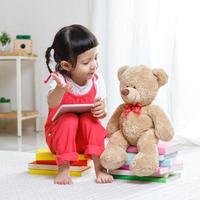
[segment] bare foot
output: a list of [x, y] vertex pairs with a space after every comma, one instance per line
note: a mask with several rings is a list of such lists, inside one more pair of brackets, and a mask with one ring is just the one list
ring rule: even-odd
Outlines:
[[112, 183], [113, 181], [113, 177], [109, 174], [105, 172], [101, 171], [99, 171], [96, 176], [97, 176], [96, 181], [98, 183]]
[[113, 181], [113, 177], [109, 174], [103, 171], [106, 169], [102, 169], [104, 168], [100, 165], [99, 157], [94, 155], [92, 157], [94, 164], [96, 175], [96, 182], [99, 183], [112, 183]]
[[69, 171], [69, 165], [68, 163], [63, 165], [62, 165], [58, 167], [58, 174], [54, 180], [54, 184], [66, 185], [66, 184], [70, 185], [73, 184], [71, 177], [68, 175]]

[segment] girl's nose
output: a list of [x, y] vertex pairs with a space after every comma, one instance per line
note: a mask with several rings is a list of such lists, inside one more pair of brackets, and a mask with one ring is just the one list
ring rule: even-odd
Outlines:
[[98, 66], [98, 64], [96, 60], [94, 60], [91, 64], [90, 68], [93, 69], [97, 68]]

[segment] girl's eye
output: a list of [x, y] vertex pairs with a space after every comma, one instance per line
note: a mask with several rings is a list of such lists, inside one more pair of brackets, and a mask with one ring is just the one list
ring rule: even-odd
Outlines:
[[87, 65], [90, 64], [88, 63], [90, 62], [86, 62], [82, 64]]

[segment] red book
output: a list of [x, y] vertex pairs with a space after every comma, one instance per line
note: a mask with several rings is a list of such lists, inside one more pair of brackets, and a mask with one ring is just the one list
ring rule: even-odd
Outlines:
[[[88, 166], [88, 164], [89, 160], [81, 160], [77, 161], [70, 161], [70, 166]], [[36, 160], [36, 164], [45, 164], [52, 165], [56, 165], [56, 161], [54, 160]]]
[[[168, 142], [160, 141], [159, 141], [158, 145], [158, 149], [159, 155], [165, 155], [173, 153], [179, 151], [181, 149], [181, 145], [177, 143]], [[130, 153], [137, 153], [137, 147], [135, 146], [130, 146], [127, 148], [127, 152]]]

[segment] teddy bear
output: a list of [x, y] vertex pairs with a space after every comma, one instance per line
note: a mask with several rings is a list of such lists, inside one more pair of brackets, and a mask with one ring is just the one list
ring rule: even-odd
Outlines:
[[100, 158], [100, 162], [105, 169], [113, 170], [122, 167], [127, 161], [127, 155], [126, 151], [129, 146], [133, 145], [137, 147], [138, 152], [129, 167], [133, 174], [137, 176], [149, 176], [155, 174], [157, 169], [159, 166], [159, 155], [157, 146], [158, 140], [169, 141], [173, 138], [174, 132], [171, 123], [162, 109], [157, 105], [153, 105], [152, 103], [156, 96], [159, 90], [159, 88], [167, 83], [168, 79], [166, 72], [162, 69], [152, 69], [144, 65], [138, 65], [136, 66], [123, 66], [118, 69], [118, 77], [120, 84], [120, 93], [124, 103], [118, 106], [109, 120], [106, 128], [109, 140], [105, 149]]

